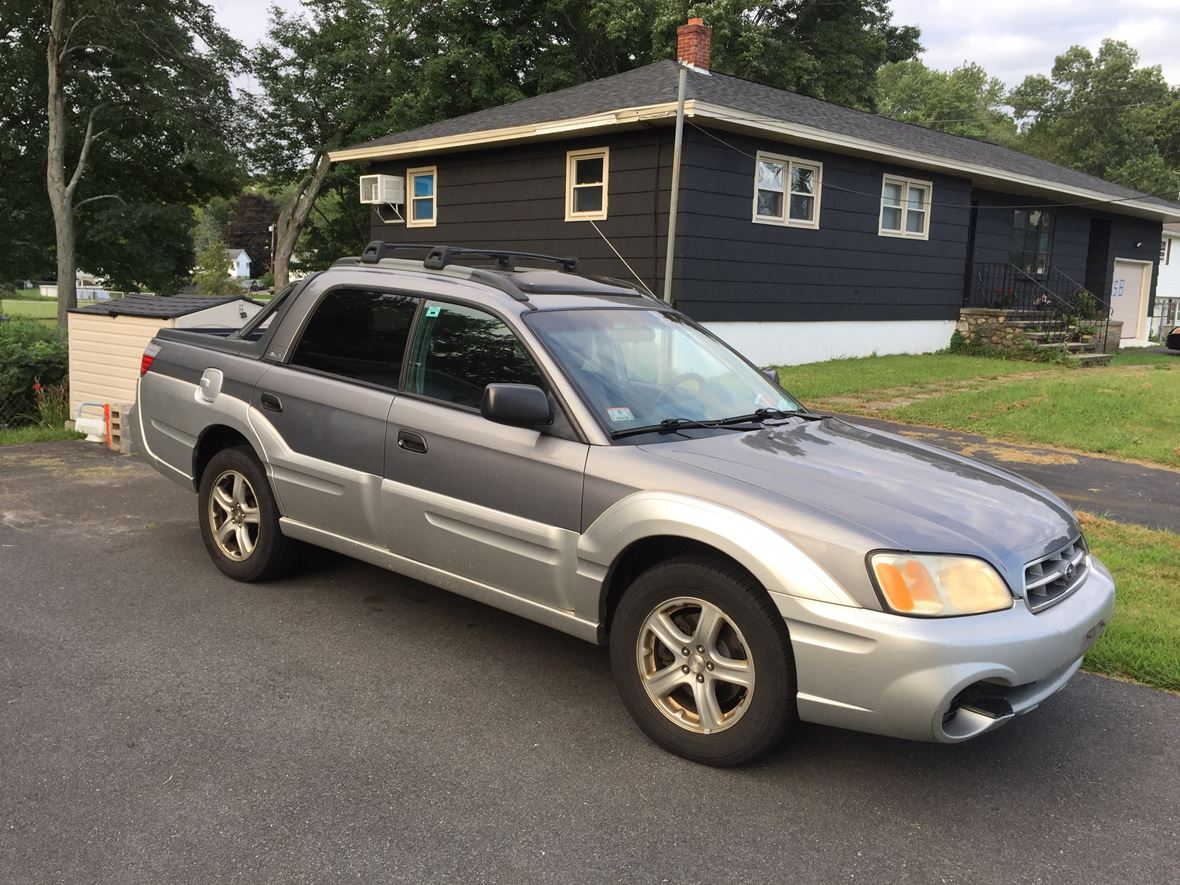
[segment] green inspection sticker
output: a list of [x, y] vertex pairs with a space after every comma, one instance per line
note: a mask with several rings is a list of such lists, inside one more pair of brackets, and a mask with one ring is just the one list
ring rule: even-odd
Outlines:
[[425, 317], [430, 318], [437, 317], [441, 311], [441, 307], [437, 305], [433, 305], [426, 308]]

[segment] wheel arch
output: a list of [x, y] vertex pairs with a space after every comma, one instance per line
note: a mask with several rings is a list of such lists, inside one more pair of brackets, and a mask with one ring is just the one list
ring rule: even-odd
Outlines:
[[780, 532], [745, 513], [715, 503], [679, 493], [647, 491], [632, 494], [611, 506], [589, 526], [580, 538], [578, 553], [583, 577], [596, 579], [583, 585], [580, 604], [575, 606], [584, 617], [598, 619], [603, 637], [608, 633], [614, 607], [631, 581], [650, 566], [671, 557], [703, 553], [740, 568], [770, 592], [860, 607], [832, 576]]
[[650, 568], [670, 560], [693, 556], [705, 556], [725, 565], [739, 569], [756, 581], [758, 580], [741, 562], [722, 550], [708, 543], [681, 535], [651, 535], [634, 541], [618, 554], [608, 570], [602, 586], [599, 607], [599, 623], [603, 625], [604, 636], [609, 636], [615, 611], [624, 593], [633, 581]]
[[241, 446], [249, 447], [257, 457], [259, 453], [257, 447], [241, 430], [228, 424], [218, 423], [207, 426], [201, 433], [193, 450], [192, 474], [194, 490], [199, 489], [203, 472], [216, 453], [230, 447]]

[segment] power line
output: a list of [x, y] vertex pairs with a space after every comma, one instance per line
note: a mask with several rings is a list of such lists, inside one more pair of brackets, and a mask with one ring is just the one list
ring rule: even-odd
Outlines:
[[[1063, 203], [986, 205], [982, 204], [971, 206], [960, 203], [939, 203], [932, 200], [928, 205], [932, 208], [936, 206], [961, 209], [971, 208], [982, 209], [1047, 209], [1117, 204], [1129, 201], [1139, 200], [1145, 197], [1176, 198], [1176, 193], [1170, 191], [1162, 194], [1137, 194], [1129, 197]], [[756, 156], [737, 147], [694, 122], [686, 120], [689, 125], [728, 148], [752, 160], [757, 160]], [[868, 192], [831, 184], [825, 181], [820, 187], [880, 199], [881, 193]]]

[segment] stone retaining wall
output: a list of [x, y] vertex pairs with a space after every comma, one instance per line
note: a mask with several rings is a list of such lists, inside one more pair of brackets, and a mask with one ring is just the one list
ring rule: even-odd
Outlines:
[[970, 341], [977, 340], [981, 343], [999, 349], [1023, 349], [1025, 342], [1022, 326], [1009, 325], [1018, 318], [1006, 310], [992, 308], [962, 307], [956, 328], [958, 332]]

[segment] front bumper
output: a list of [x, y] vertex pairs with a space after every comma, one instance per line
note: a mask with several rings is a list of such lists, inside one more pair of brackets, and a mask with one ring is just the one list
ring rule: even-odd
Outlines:
[[915, 740], [954, 742], [966, 740], [1004, 724], [1014, 716], [1029, 711], [1063, 687], [1080, 666], [1084, 654], [1110, 622], [1114, 609], [1115, 587], [1109, 572], [1095, 557], [1086, 583], [1061, 602], [1034, 615], [1021, 598], [1007, 611], [951, 618], [919, 619], [771, 593], [790, 630], [798, 677], [798, 711], [803, 720]]

